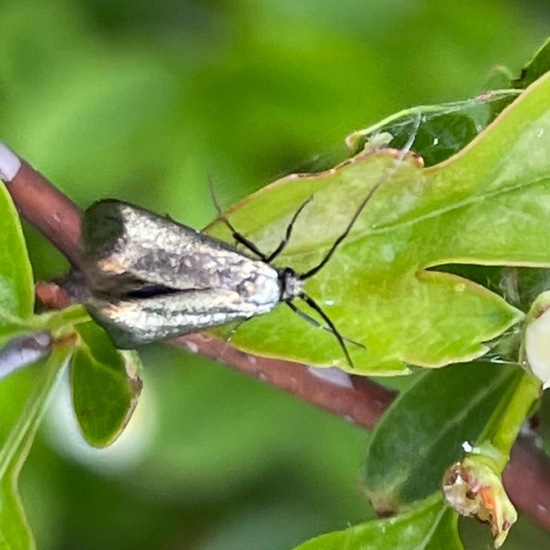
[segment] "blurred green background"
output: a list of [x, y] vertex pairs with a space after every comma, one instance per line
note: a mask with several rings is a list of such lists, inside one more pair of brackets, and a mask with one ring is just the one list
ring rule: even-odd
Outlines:
[[[405, 107], [467, 98], [482, 92], [497, 64], [518, 70], [545, 38], [550, 21], [547, 2], [499, 0], [453, 2], [401, 0], [167, 0], [163, 2], [119, 0], [1, 0], [0, 5], [0, 136], [82, 206], [104, 197], [127, 199], [200, 228], [213, 219], [214, 211], [207, 188], [211, 178], [224, 207], [278, 177], [295, 170], [325, 166], [342, 155], [344, 135]], [[145, 391], [129, 433], [107, 453], [90, 450], [77, 438], [63, 387], [22, 475], [23, 494], [40, 549], [288, 549], [310, 537], [364, 520], [372, 515], [358, 488], [367, 433], [251, 380], [182, 351], [158, 346], [143, 350]], [[31, 230], [27, 230], [36, 276], [47, 280], [66, 269], [61, 257]], [[549, 540], [526, 521], [513, 531], [509, 548], [522, 548]]]

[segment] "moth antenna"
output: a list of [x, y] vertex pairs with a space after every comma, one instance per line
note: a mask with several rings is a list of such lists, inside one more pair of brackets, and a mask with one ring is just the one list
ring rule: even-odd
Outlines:
[[272, 262], [284, 249], [287, 245], [290, 240], [295, 222], [296, 222], [299, 216], [306, 206], [312, 201], [313, 197], [309, 197], [306, 201], [304, 201], [296, 211], [293, 216], [288, 225], [287, 224], [286, 234], [277, 247], [265, 260], [268, 263]]
[[421, 120], [421, 116], [419, 112], [415, 118], [413, 129], [407, 141], [396, 158], [391, 169], [374, 185], [361, 202], [344, 231], [335, 241], [330, 249], [317, 266], [299, 275], [299, 280], [305, 280], [317, 274], [329, 261], [339, 246], [347, 237], [366, 206], [370, 201], [375, 192], [389, 179], [394, 175], [398, 168], [399, 164], [410, 150], [416, 137]]
[[[332, 330], [328, 327], [323, 325], [318, 321], [314, 318], [298, 308], [294, 303], [290, 302], [285, 302], [290, 308], [293, 312], [306, 321], [314, 326], [332, 334], [334, 334]], [[362, 348], [366, 349], [365, 345], [361, 343], [342, 335], [342, 338], [347, 342]]]
[[350, 367], [354, 369], [354, 365], [347, 348], [345, 342], [344, 337], [342, 336], [333, 322], [317, 303], [310, 296], [303, 292], [297, 296], [301, 299], [316, 312], [319, 314], [326, 323], [336, 338], [343, 352]]
[[222, 221], [230, 230], [235, 241], [245, 247], [254, 254], [261, 260], [265, 262], [269, 261], [267, 256], [251, 241], [239, 232], [229, 220], [222, 211], [215, 193], [213, 184], [211, 179], [209, 179], [209, 184], [212, 200], [218, 215], [218, 219]]

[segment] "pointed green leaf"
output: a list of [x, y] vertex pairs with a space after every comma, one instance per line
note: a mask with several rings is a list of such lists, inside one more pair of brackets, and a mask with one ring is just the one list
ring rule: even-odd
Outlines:
[[423, 373], [414, 385], [400, 395], [377, 425], [369, 444], [365, 465], [364, 485], [370, 501], [379, 512], [384, 513], [397, 511], [417, 500], [425, 497], [438, 489], [445, 469], [464, 455], [463, 443], [475, 444], [493, 416], [495, 410], [508, 401], [513, 390], [523, 380], [524, 372], [516, 367], [479, 363], [472, 363]]
[[534, 55], [532, 59], [522, 68], [521, 75], [511, 83], [518, 88], [525, 88], [541, 77], [550, 70], [550, 38], [545, 41], [545, 42]]
[[457, 522], [457, 516], [442, 503], [441, 497], [437, 495], [417, 505], [414, 510], [409, 513], [389, 518], [372, 521], [346, 529], [346, 530], [323, 535], [299, 546], [294, 550], [390, 550], [401, 549], [430, 550], [462, 550], [463, 546], [458, 535]]
[[10, 468], [6, 473], [6, 480], [0, 484], [0, 521], [3, 525], [0, 528], [0, 550], [30, 550], [35, 548], [34, 539], [29, 525], [26, 516], [18, 489], [17, 484], [18, 473], [15, 468]]
[[8, 193], [3, 184], [0, 181], [0, 327], [9, 323], [2, 314], [3, 312], [21, 319], [25, 319], [32, 315], [34, 304], [34, 293], [32, 272], [18, 214]]
[[48, 359], [40, 373], [33, 390], [16, 422], [11, 428], [0, 450], [0, 550], [26, 550], [34, 548], [34, 543], [18, 491], [18, 481], [19, 473], [26, 459], [55, 384], [59, 377], [72, 352], [72, 347], [58, 345]]
[[372, 149], [379, 141], [383, 141], [386, 145], [395, 149], [403, 149], [414, 133], [413, 151], [422, 157], [424, 165], [429, 166], [439, 163], [457, 153], [475, 138], [492, 120], [498, 107], [512, 102], [520, 94], [520, 90], [495, 90], [467, 100], [437, 105], [420, 106], [404, 110], [387, 118], [372, 126], [352, 133], [346, 139], [346, 144], [356, 155], [366, 147]]
[[139, 366], [138, 354], [131, 352], [122, 352], [116, 349], [105, 332], [91, 321], [77, 326], [82, 339], [73, 357], [71, 371], [71, 380], [72, 394], [75, 413], [84, 437], [92, 446], [101, 447], [109, 445], [120, 435], [134, 411], [142, 385], [137, 373]]
[[[295, 210], [309, 197], [313, 197], [296, 224], [291, 242], [276, 263], [302, 272], [316, 265], [329, 250], [370, 188], [387, 177], [363, 212], [346, 241], [320, 273], [306, 282], [305, 290], [321, 305], [343, 335], [366, 345], [365, 349], [349, 345], [357, 372], [402, 372], [405, 363], [434, 367], [470, 360], [487, 352], [486, 342], [498, 336], [522, 318], [522, 314], [497, 295], [480, 286], [455, 275], [437, 271], [436, 267], [451, 264], [550, 266], [550, 141], [550, 78], [544, 77], [524, 93], [462, 152], [442, 163], [424, 170], [410, 158], [399, 164], [388, 151], [364, 155], [323, 174], [285, 178], [244, 201], [229, 213], [232, 223], [265, 251], [274, 250]], [[282, 305], [272, 313], [241, 325], [231, 341], [246, 350], [269, 356], [279, 356], [322, 365], [334, 364], [350, 370], [334, 337], [309, 325]], [[220, 222], [209, 229], [211, 233], [230, 239], [227, 230]]]

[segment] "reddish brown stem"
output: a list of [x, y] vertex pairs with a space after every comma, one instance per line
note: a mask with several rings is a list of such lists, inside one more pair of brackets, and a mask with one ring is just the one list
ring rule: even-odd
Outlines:
[[81, 258], [80, 239], [81, 209], [37, 171], [24, 161], [17, 174], [7, 186], [17, 208], [22, 216], [37, 229], [55, 246], [63, 253], [73, 266], [79, 267]]
[[[282, 360], [262, 358], [239, 351], [225, 342], [205, 334], [196, 334], [175, 339], [174, 344], [219, 361], [241, 372], [258, 379], [365, 428], [372, 428], [394, 398], [394, 394], [366, 378], [328, 372], [329, 376], [320, 376], [319, 370]], [[49, 239], [77, 268], [80, 264], [80, 226], [81, 210], [26, 163], [19, 172], [7, 186], [17, 207], [23, 216]], [[520, 436], [513, 449], [510, 461], [504, 473], [504, 482], [509, 495], [520, 511], [531, 517], [545, 529], [550, 531], [550, 461], [529, 439]], [[46, 286], [39, 292], [49, 292]]]
[[352, 376], [337, 370], [310, 368], [301, 364], [278, 359], [265, 358], [249, 354], [230, 346], [226, 341], [201, 333], [178, 338], [173, 341], [175, 345], [184, 346], [191, 350], [226, 364], [237, 370], [299, 398], [366, 428], [372, 428], [383, 413], [394, 399], [394, 393], [364, 377]]
[[550, 460], [543, 450], [538, 446], [532, 437], [520, 436], [516, 441], [513, 447], [510, 460], [503, 473], [503, 479], [506, 490], [514, 505], [530, 517], [546, 530], [550, 532]]

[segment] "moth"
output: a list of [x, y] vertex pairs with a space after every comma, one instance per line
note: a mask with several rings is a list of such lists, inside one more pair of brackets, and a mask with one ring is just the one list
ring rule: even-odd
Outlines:
[[[265, 255], [224, 217], [221, 218], [230, 228], [236, 241], [247, 248], [247, 254], [223, 241], [132, 204], [108, 198], [95, 203], [84, 212], [82, 227], [85, 264], [84, 272], [93, 297], [86, 304], [89, 313], [109, 334], [118, 348], [125, 349], [155, 341], [200, 331], [234, 322], [241, 322], [269, 312], [282, 302], [302, 317], [334, 334], [350, 364], [351, 360], [345, 341], [351, 341], [341, 335], [332, 321], [313, 298], [304, 291], [304, 282], [322, 269], [351, 229], [353, 221], [336, 241], [321, 262], [305, 273], [298, 273], [289, 267], [277, 267], [272, 264], [289, 242], [295, 221], [311, 199], [302, 204], [293, 216], [279, 245], [271, 254]], [[301, 300], [319, 315], [326, 325], [320, 323], [295, 305], [295, 300]]]

